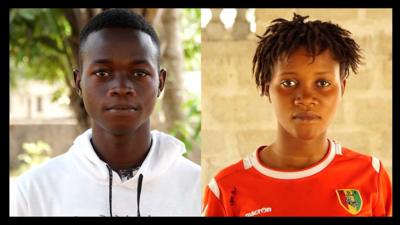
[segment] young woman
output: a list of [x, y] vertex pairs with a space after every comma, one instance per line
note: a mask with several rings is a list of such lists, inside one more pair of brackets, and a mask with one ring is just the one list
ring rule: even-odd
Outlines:
[[203, 203], [203, 215], [208, 216], [390, 216], [392, 204], [391, 186], [387, 173], [378, 159], [358, 153], [344, 147], [327, 137], [327, 130], [333, 119], [346, 88], [346, 82], [350, 69], [356, 72], [361, 59], [359, 46], [350, 36], [350, 32], [330, 22], [313, 21], [305, 22], [306, 17], [295, 14], [292, 21], [281, 19], [275, 19], [260, 38], [253, 62], [253, 70], [257, 86], [261, 89], [261, 93], [269, 98], [278, 121], [276, 140], [266, 146], [261, 146], [252, 154], [219, 172], [210, 182], [206, 188]]

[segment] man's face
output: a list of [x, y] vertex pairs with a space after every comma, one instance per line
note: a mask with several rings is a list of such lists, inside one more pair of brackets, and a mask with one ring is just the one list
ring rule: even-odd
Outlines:
[[277, 63], [269, 86], [269, 92], [271, 100], [278, 122], [278, 129], [284, 134], [288, 134], [293, 137], [308, 140], [315, 138], [325, 133], [334, 116], [344, 90], [346, 80], [340, 81], [339, 63], [332, 58], [329, 51], [325, 51], [321, 54], [315, 57], [314, 62], [304, 48], [300, 48], [288, 57], [281, 58]]
[[157, 58], [157, 50], [149, 35], [143, 32], [130, 29], [114, 28], [106, 28], [90, 34], [87, 39], [82, 52], [82, 71], [76, 74], [76, 88], [80, 89], [86, 110], [93, 121], [92, 127], [95, 129], [99, 128], [114, 134], [122, 134], [133, 131], [145, 125], [149, 125], [149, 118], [153, 110], [157, 97], [163, 88], [166, 74], [164, 70], [158, 71]]

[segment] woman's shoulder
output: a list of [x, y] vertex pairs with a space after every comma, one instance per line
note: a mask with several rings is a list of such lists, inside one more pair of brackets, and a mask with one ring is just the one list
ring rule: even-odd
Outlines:
[[240, 159], [240, 160], [227, 166], [223, 168], [216, 174], [214, 178], [216, 182], [220, 183], [221, 182], [227, 182], [225, 181], [231, 182], [235, 182], [235, 180], [240, 180], [242, 176], [246, 176], [247, 171], [244, 161], [246, 160], [246, 156], [244, 159]]
[[342, 150], [340, 154], [338, 154], [338, 161], [346, 162], [347, 163], [356, 166], [356, 167], [365, 166], [372, 168], [378, 173], [379, 173], [381, 167], [381, 163], [379, 159], [376, 156], [362, 152], [358, 150], [354, 150], [346, 147], [342, 147]]

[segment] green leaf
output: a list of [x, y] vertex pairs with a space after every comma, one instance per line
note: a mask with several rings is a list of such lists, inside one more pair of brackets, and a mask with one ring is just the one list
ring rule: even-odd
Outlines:
[[22, 17], [22, 18], [27, 20], [30, 21], [34, 21], [36, 12], [31, 9], [19, 9], [21, 10], [17, 11], [18, 15]]
[[[14, 60], [15, 64], [10, 64], [10, 81], [10, 85], [18, 84], [18, 80], [13, 77], [20, 76], [21, 78], [43, 80], [53, 82], [57, 80], [64, 80], [65, 76], [69, 74], [67, 57], [69, 56], [65, 53], [64, 48], [72, 48], [69, 46], [64, 46], [64, 38], [69, 37], [65, 32], [69, 29], [65, 29], [67, 21], [63, 13], [62, 9], [12, 9], [12, 19], [10, 19], [10, 50], [10, 59]], [[12, 68], [21, 64], [24, 65], [18, 71], [16, 75], [17, 70]]]

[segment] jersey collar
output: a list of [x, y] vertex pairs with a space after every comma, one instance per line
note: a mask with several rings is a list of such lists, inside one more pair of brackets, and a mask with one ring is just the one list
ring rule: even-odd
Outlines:
[[296, 179], [308, 177], [322, 171], [324, 169], [332, 162], [336, 154], [341, 154], [341, 148], [340, 144], [337, 144], [333, 141], [328, 139], [329, 143], [329, 147], [327, 155], [319, 162], [315, 165], [306, 169], [297, 171], [281, 171], [268, 168], [261, 164], [260, 160], [258, 156], [258, 150], [246, 157], [243, 161], [245, 169], [250, 168], [248, 167], [253, 167], [259, 172], [266, 176], [279, 179]]

